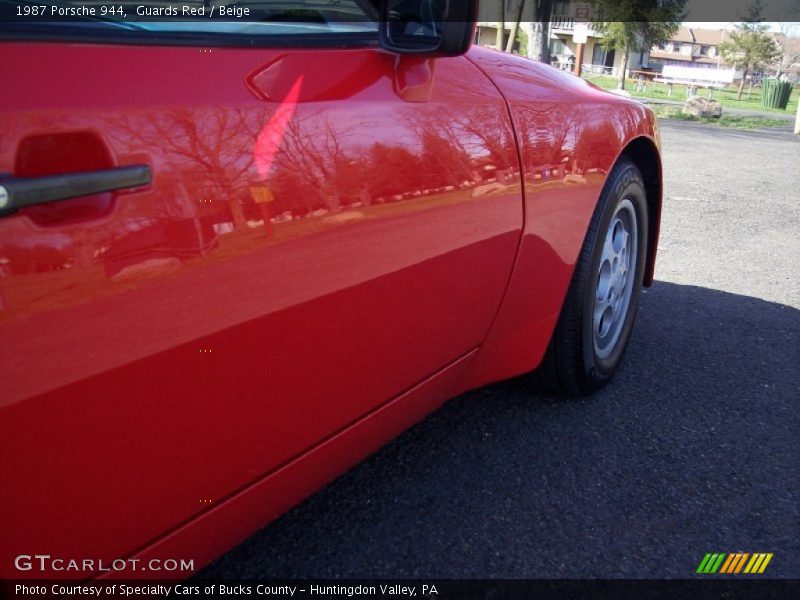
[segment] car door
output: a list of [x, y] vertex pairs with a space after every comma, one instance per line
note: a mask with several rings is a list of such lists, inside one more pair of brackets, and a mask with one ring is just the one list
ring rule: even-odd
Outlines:
[[[5, 212], [0, 219], [0, 453], [2, 484], [0, 548], [11, 556], [41, 548], [60, 556], [122, 557], [240, 490], [477, 347], [491, 325], [509, 276], [523, 220], [515, 144], [504, 101], [489, 80], [465, 58], [400, 58], [377, 49], [373, 25], [324, 27], [311, 37], [325, 48], [304, 47], [302, 31], [283, 32], [280, 23], [249, 30], [183, 23], [180, 34], [150, 25], [116, 34], [115, 25], [61, 26], [43, 41], [4, 32], [0, 77], [15, 88], [0, 99], [0, 168], [9, 187], [53, 175], [77, 175], [90, 182], [110, 172], [120, 188]], [[125, 183], [119, 177], [131, 166], [139, 176]]]

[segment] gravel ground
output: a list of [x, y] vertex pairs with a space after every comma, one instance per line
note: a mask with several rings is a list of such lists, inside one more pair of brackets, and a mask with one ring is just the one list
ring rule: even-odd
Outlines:
[[462, 395], [283, 517], [210, 565], [200, 576], [225, 578], [426, 577], [690, 577], [706, 552], [774, 552], [767, 575], [800, 578], [800, 420], [798, 416], [800, 348], [800, 138], [781, 132], [724, 130], [691, 123], [664, 121], [662, 125], [666, 194], [656, 285], [645, 293], [627, 360], [611, 387], [587, 401], [563, 402], [533, 393], [522, 378]]

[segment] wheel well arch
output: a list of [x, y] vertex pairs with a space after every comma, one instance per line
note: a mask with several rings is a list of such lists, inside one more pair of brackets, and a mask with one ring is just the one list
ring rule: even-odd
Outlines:
[[655, 263], [660, 227], [663, 190], [662, 169], [659, 151], [654, 141], [644, 135], [629, 141], [619, 156], [625, 156], [636, 164], [644, 179], [648, 208], [648, 248], [643, 283], [647, 288], [653, 284]]

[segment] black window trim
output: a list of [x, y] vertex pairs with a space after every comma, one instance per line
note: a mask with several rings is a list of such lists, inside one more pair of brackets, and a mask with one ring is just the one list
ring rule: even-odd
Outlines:
[[73, 24], [55, 23], [5, 23], [0, 26], [0, 41], [70, 42], [75, 43], [129, 45], [195, 47], [282, 48], [367, 48], [379, 46], [378, 32], [360, 33], [349, 32], [335, 33], [281, 35], [257, 35], [210, 32], [158, 32], [140, 29], [128, 29], [115, 24], [93, 23], [91, 27], [77, 27]]
[[[214, 32], [168, 31], [155, 31], [137, 27], [135, 22], [116, 21], [92, 18], [73, 23], [32, 21], [18, 22], [0, 21], [0, 41], [70, 42], [75, 43], [158, 46], [262, 48], [364, 48], [379, 47], [379, 32], [329, 32], [305, 34], [267, 35], [243, 34]], [[377, 19], [379, 0], [355, 0], [367, 16]]]

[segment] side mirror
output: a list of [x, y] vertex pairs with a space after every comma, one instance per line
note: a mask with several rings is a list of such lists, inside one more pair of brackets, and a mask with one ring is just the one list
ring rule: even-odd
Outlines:
[[478, 7], [478, 0], [381, 0], [380, 19], [380, 44], [385, 49], [398, 54], [411, 54], [433, 56], [457, 56], [465, 53], [470, 47], [474, 38]]

